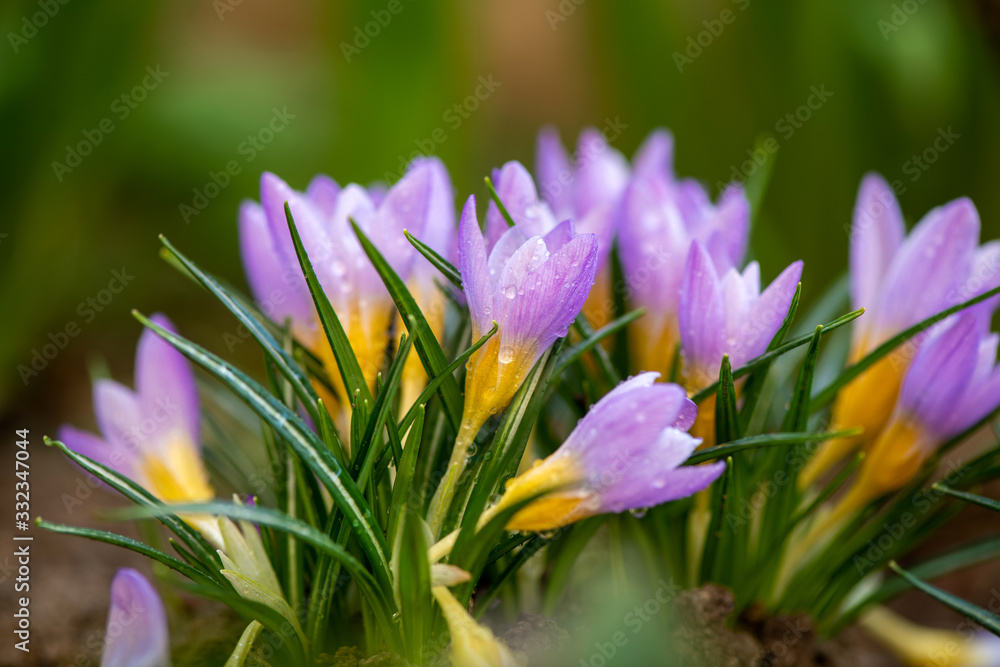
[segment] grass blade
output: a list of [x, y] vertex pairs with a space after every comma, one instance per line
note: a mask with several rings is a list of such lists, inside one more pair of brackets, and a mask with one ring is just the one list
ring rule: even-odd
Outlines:
[[439, 254], [432, 248], [415, 237], [406, 230], [404, 230], [404, 234], [407, 239], [414, 247], [419, 252], [455, 286], [460, 290], [462, 289], [462, 280], [459, 270]]
[[391, 590], [388, 564], [384, 539], [376, 520], [355, 483], [344, 471], [329, 449], [312, 430], [307, 427], [298, 416], [244, 373], [197, 345], [155, 324], [134, 310], [136, 318], [187, 357], [224, 383], [243, 400], [290, 445], [330, 492], [337, 506], [348, 519], [361, 547], [371, 563], [380, 585], [386, 590]]
[[776, 433], [758, 435], [745, 437], [731, 442], [697, 451], [688, 458], [685, 465], [693, 465], [707, 461], [731, 455], [736, 452], [761, 447], [796, 445], [855, 435], [860, 432], [857, 428], [841, 431], [816, 433], [810, 432]]
[[[811, 342], [814, 335], [810, 334], [796, 338], [769, 351], [750, 361], [744, 366], [733, 371], [733, 379], [738, 379], [761, 367], [788, 352]], [[864, 307], [846, 314], [828, 323], [823, 325], [823, 334], [829, 333], [860, 317], [864, 312]], [[715, 382], [699, 391], [691, 397], [694, 402], [698, 403], [716, 392], [718, 383]]]
[[371, 402], [371, 396], [369, 388], [346, 333], [320, 283], [299, 235], [288, 203], [285, 202], [285, 212], [288, 226], [299, 263], [304, 273], [308, 288], [312, 296], [321, 323], [336, 361], [348, 395], [352, 397], [360, 394], [361, 399]]
[[220, 300], [223, 304], [246, 328], [262, 348], [270, 361], [289, 382], [313, 419], [318, 421], [319, 417], [317, 404], [318, 396], [306, 376], [295, 362], [289, 353], [284, 350], [265, 325], [258, 320], [241, 302], [217, 281], [179, 251], [161, 234], [160, 241], [195, 278], [205, 288]]
[[113, 533], [99, 530], [53, 523], [37, 518], [35, 524], [39, 527], [52, 532], [67, 535], [77, 536], [121, 547], [140, 554], [158, 562], [170, 568], [194, 581], [207, 585], [219, 585], [214, 580], [203, 572], [176, 558], [134, 539]]
[[486, 176], [485, 181], [487, 189], [492, 200], [496, 205], [499, 211], [509, 227], [514, 227], [516, 224], [512, 217], [501, 200], [490, 178]]
[[[352, 220], [353, 229], [370, 260], [382, 279], [406, 325], [428, 377], [435, 378], [442, 375], [448, 364], [442, 349], [422, 312], [403, 282], [357, 224]], [[457, 432], [462, 413], [462, 399], [457, 383], [451, 375], [445, 375], [438, 389], [445, 406], [451, 425]]]
[[715, 419], [715, 438], [718, 445], [739, 439], [741, 435], [736, 400], [736, 393], [733, 381], [729, 356], [724, 354], [721, 364], [716, 400]]
[[890, 561], [889, 567], [912, 585], [955, 611], [968, 617], [995, 635], [1000, 636], [1000, 618], [986, 610], [944, 591], [921, 580], [902, 568], [894, 561]]

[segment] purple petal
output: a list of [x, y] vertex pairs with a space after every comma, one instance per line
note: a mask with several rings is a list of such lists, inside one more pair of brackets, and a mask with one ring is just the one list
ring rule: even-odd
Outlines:
[[898, 203], [890, 186], [880, 175], [872, 173], [865, 176], [861, 183], [855, 208], [850, 237], [850, 257], [852, 300], [855, 309], [863, 307], [870, 308], [876, 306], [883, 279], [892, 260], [902, 244], [905, 233], [903, 218]]
[[[535, 185], [529, 172], [520, 163], [511, 161], [505, 164], [496, 175], [494, 186], [501, 201], [516, 224], [526, 226], [526, 235], [545, 235], [555, 224], [555, 220], [547, 206], [539, 200]], [[491, 247], [507, 229], [508, 225], [495, 203], [491, 200], [488, 207], [486, 218], [486, 235]]]
[[[707, 488], [722, 474], [725, 468], [725, 463], [721, 461], [711, 464], [681, 467], [668, 471], [653, 472], [653, 468], [642, 468], [642, 479], [637, 479], [637, 484], [619, 489], [615, 489], [616, 493], [601, 496], [602, 506], [609, 512], [618, 512], [628, 509], [652, 507], [667, 502], [687, 497]], [[688, 439], [698, 441], [679, 431], [673, 431], [673, 437], [679, 440]]]
[[[145, 420], [141, 431], [148, 438], [165, 438], [175, 431], [184, 434], [195, 447], [200, 447], [200, 412], [197, 388], [192, 367], [183, 355], [148, 328], [140, 337], [136, 355], [136, 392], [139, 405]], [[154, 314], [150, 320], [175, 334], [177, 329], [163, 314]]]
[[268, 317], [280, 324], [287, 319], [299, 324], [296, 334], [301, 335], [306, 329], [304, 325], [313, 319], [313, 305], [304, 278], [297, 262], [294, 266], [284, 263], [284, 256], [277, 248], [262, 208], [255, 203], [247, 201], [241, 205], [239, 216], [239, 230], [242, 261], [249, 285], [256, 301]]
[[134, 480], [137, 476], [135, 465], [137, 458], [137, 451], [120, 444], [113, 444], [105, 441], [91, 433], [77, 429], [69, 425], [64, 425], [59, 430], [57, 439], [65, 444], [70, 450], [87, 457]]
[[94, 383], [93, 400], [96, 419], [100, 430], [106, 441], [133, 451], [140, 451], [149, 445], [149, 441], [142, 431], [143, 413], [137, 396], [130, 390], [116, 381], [101, 378]]
[[672, 425], [673, 428], [684, 431], [688, 431], [693, 425], [697, 419], [698, 407], [694, 402], [689, 399], [685, 399], [677, 418]]
[[375, 223], [376, 213], [375, 205], [366, 190], [357, 184], [348, 184], [339, 196], [333, 218], [329, 226], [330, 248], [322, 260], [323, 274], [313, 259], [318, 276], [335, 308], [346, 313], [359, 295], [387, 295], [384, 285], [362, 248], [351, 226], [352, 219], [378, 247], [380, 234]]
[[150, 583], [138, 571], [128, 568], [122, 568], [116, 573], [111, 586], [111, 597], [106, 636], [106, 642], [100, 667], [168, 667], [170, 663], [170, 643], [165, 609], [161, 599]]
[[602, 133], [592, 128], [587, 128], [580, 134], [576, 157], [579, 167], [573, 183], [574, 206], [573, 210], [576, 216], [582, 217], [597, 207], [613, 205], [621, 195], [627, 184], [629, 176], [628, 162], [620, 152], [611, 148]]
[[[976, 250], [971, 270], [966, 278], [946, 300], [951, 304], [961, 303], [993, 289], [1000, 285], [1000, 241], [996, 240], [984, 244]], [[989, 329], [993, 314], [1000, 305], [1000, 294], [968, 308], [965, 312], [973, 313], [980, 319], [984, 331]]]
[[549, 252], [556, 252], [577, 235], [572, 220], [565, 220], [554, 228], [544, 236], [544, 242]]
[[750, 223], [750, 205], [742, 186], [730, 185], [722, 194], [717, 205], [714, 219], [712, 223], [715, 229], [712, 237], [720, 239], [726, 252], [724, 257], [715, 258], [717, 268], [728, 268], [738, 266], [746, 252]]
[[[431, 189], [428, 215], [418, 238], [451, 262], [455, 260], [457, 248], [455, 240], [456, 232], [455, 193], [447, 170], [442, 162], [436, 157], [428, 157], [415, 160], [410, 169], [426, 169], [430, 175]], [[417, 231], [411, 228], [411, 233], [417, 236]]]
[[[640, 384], [634, 380], [620, 384], [594, 405], [580, 421], [559, 450], [579, 457], [590, 477], [599, 477], [603, 471], [613, 467], [621, 467], [644, 455], [645, 450], [658, 440], [665, 432], [674, 430], [671, 426], [686, 408], [686, 394], [682, 388], [672, 383]], [[690, 455], [691, 450], [672, 456], [665, 456], [657, 461], [657, 467], [676, 467]], [[640, 378], [651, 374], [641, 374]]]
[[623, 221], [619, 230], [619, 251], [631, 300], [636, 305], [647, 307], [651, 314], [673, 313], [677, 310], [686, 257], [690, 248], [690, 238], [678, 213], [671, 215], [671, 209], [663, 205], [657, 184], [650, 180], [633, 179], [623, 198]]
[[668, 130], [660, 129], [649, 134], [637, 151], [632, 162], [634, 175], [641, 178], [654, 177], [672, 181], [674, 177], [673, 170], [673, 160], [674, 142], [672, 134]]
[[461, 215], [459, 226], [459, 268], [462, 279], [464, 293], [467, 299], [473, 325], [472, 339], [476, 340], [492, 328], [493, 310], [493, 288], [489, 270], [485, 244], [476, 216], [476, 203], [474, 195], [469, 197]]
[[[290, 188], [283, 180], [271, 173], [263, 173], [261, 181], [261, 205], [270, 228], [275, 250], [279, 253], [283, 265], [289, 268], [293, 275], [302, 273], [288, 227], [284, 206], [288, 203], [297, 230], [320, 282], [324, 289], [332, 293], [336, 280], [329, 270], [335, 250], [335, 243], [331, 238], [328, 222], [329, 218], [321, 214], [308, 198]], [[297, 291], [303, 283], [297, 277], [289, 283], [296, 284]], [[337, 208], [341, 207], [344, 193], [336, 199]], [[332, 238], [340, 238], [336, 233]]]
[[408, 277], [411, 260], [415, 253], [412, 246], [405, 238], [404, 229], [412, 229], [415, 235], [422, 236], [431, 212], [433, 178], [429, 165], [417, 165], [389, 189], [371, 224], [366, 226], [366, 232], [384, 257], [405, 282]]
[[933, 432], [939, 432], [950, 418], [956, 398], [961, 396], [975, 372], [979, 354], [980, 341], [979, 330], [975, 317], [965, 313], [945, 329], [937, 331], [920, 347], [906, 373], [900, 395], [900, 406], [909, 414], [917, 418]]
[[573, 215], [571, 185], [573, 174], [568, 155], [555, 128], [545, 127], [539, 132], [537, 144], [536, 161], [536, 171], [542, 196], [558, 217], [567, 217]]
[[723, 311], [722, 288], [713, 263], [708, 253], [700, 243], [694, 242], [689, 252], [680, 293], [680, 302], [678, 316], [685, 366], [694, 372], [705, 371], [711, 374], [717, 364], [721, 363], [721, 333], [725, 327], [725, 315]]
[[523, 226], [517, 225], [507, 229], [494, 244], [489, 254], [488, 266], [491, 277], [495, 280], [499, 280], [504, 268], [517, 251], [526, 243], [529, 238]]
[[741, 330], [738, 348], [732, 359], [735, 365], [740, 365], [763, 353], [784, 321], [801, 276], [803, 265], [803, 261], [796, 261], [787, 267], [760, 296], [752, 307], [749, 316]]
[[312, 179], [306, 190], [306, 195], [322, 215], [328, 218], [332, 217], [336, 206], [336, 202], [340, 192], [340, 186], [331, 178], [323, 174], [319, 174]]
[[980, 225], [978, 214], [970, 200], [962, 198], [930, 211], [911, 233], [896, 255], [885, 276], [883, 290], [874, 314], [880, 329], [886, 332], [895, 332], [913, 324], [951, 305], [948, 300], [954, 297], [956, 288], [966, 276], [977, 246]]
[[[579, 313], [592, 287], [596, 272], [597, 243], [594, 235], [578, 235], [558, 250], [519, 283], [519, 288], [512, 298], [508, 290], [502, 298], [510, 301], [508, 313], [501, 325], [501, 351], [508, 345], [518, 350], [536, 346], [539, 353], [565, 334], [569, 326]], [[505, 268], [513, 278], [518, 270], [509, 266]], [[525, 258], [524, 263], [530, 266], [532, 261]], [[533, 243], [530, 238], [526, 245]], [[501, 291], [505, 284], [501, 282]]]
[[952, 407], [951, 412], [939, 428], [938, 436], [940, 440], [948, 439], [966, 430], [997, 409], [1000, 404], [1000, 366], [995, 366], [987, 375], [969, 386], [958, 401]]

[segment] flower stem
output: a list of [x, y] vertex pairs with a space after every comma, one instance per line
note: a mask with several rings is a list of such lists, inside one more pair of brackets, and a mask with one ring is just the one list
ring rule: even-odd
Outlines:
[[437, 489], [432, 499], [428, 512], [427, 520], [433, 535], [437, 535], [441, 528], [456, 490], [458, 480], [464, 471], [469, 450], [479, 429], [471, 420], [465, 419], [459, 430], [443, 480]]

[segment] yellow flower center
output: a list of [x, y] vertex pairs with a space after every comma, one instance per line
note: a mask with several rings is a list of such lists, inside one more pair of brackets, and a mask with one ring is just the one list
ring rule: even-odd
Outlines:
[[510, 481], [498, 506], [498, 510], [546, 493], [516, 512], [506, 525], [508, 530], [529, 531], [543, 531], [561, 527], [595, 514], [597, 497], [593, 492], [581, 487], [586, 478], [585, 474], [577, 460], [567, 455], [554, 455], [540, 462], [521, 476]]
[[151, 453], [143, 455], [140, 466], [147, 483], [148, 490], [164, 502], [176, 503], [209, 501], [214, 497], [214, 492], [210, 485], [199, 453], [196, 447], [185, 435], [177, 433], [170, 436], [165, 445], [155, 454]]

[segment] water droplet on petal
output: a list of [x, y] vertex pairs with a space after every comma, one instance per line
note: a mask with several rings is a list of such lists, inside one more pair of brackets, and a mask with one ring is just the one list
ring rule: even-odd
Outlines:
[[634, 518], [640, 519], [644, 517], [648, 512], [648, 508], [633, 508], [628, 511]]
[[514, 350], [512, 346], [508, 345], [500, 348], [498, 355], [498, 362], [505, 364], [511, 363], [514, 359]]
[[503, 293], [506, 298], [511, 299], [515, 298], [516, 291], [516, 287], [512, 284], [511, 284], [503, 288]]

